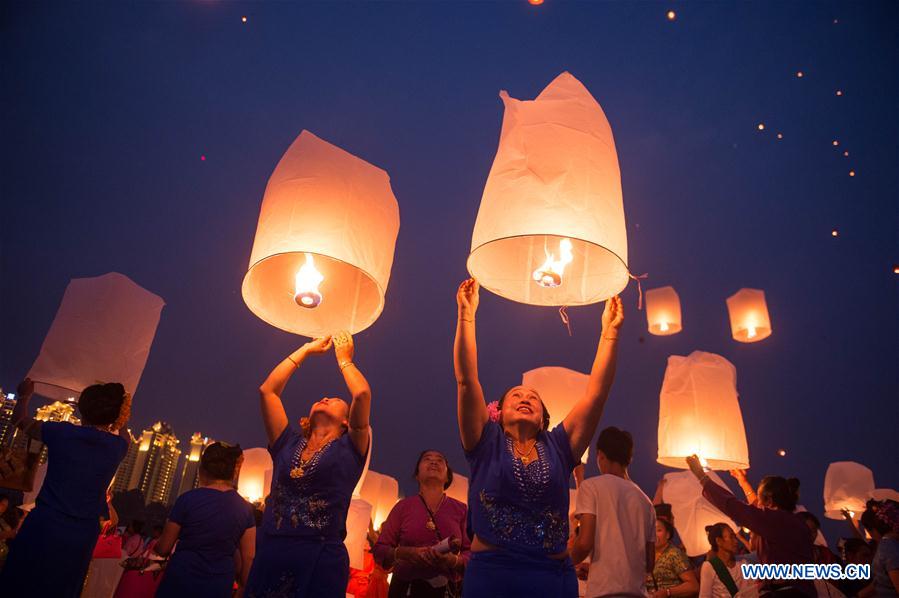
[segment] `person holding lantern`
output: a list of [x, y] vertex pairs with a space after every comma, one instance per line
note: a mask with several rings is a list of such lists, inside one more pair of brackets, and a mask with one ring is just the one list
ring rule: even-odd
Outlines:
[[[738, 499], [728, 490], [711, 481], [697, 455], [692, 455], [686, 459], [688, 466], [703, 487], [702, 495], [713, 505], [734, 521], [738, 526], [748, 528], [758, 540], [757, 548], [760, 564], [798, 564], [814, 562], [813, 540], [803, 519], [794, 512], [798, 498], [798, 482], [794, 479], [788, 480], [779, 476], [765, 476], [758, 486], [756, 504], [748, 504]], [[813, 582], [800, 580], [776, 580], [765, 583], [760, 592], [762, 596], [769, 595], [780, 598], [801, 597], [815, 597], [817, 593]]]
[[419, 484], [419, 493], [399, 501], [393, 508], [382, 526], [373, 554], [377, 563], [386, 569], [394, 568], [388, 598], [442, 598], [446, 595], [458, 595], [457, 589], [469, 555], [470, 542], [466, 532], [466, 506], [461, 502], [447, 496], [445, 491], [452, 484], [453, 472], [444, 455], [436, 450], [426, 450], [420, 454], [413, 476]]
[[463, 586], [463, 596], [552, 596], [564, 598], [578, 596], [577, 578], [566, 550], [568, 535], [569, 478], [596, 430], [614, 378], [618, 335], [624, 316], [621, 300], [616, 296], [607, 300], [602, 317], [602, 334], [593, 363], [586, 394], [567, 415], [560, 425], [548, 431], [549, 415], [537, 392], [524, 386], [515, 386], [504, 393], [491, 412], [486, 405], [478, 374], [475, 321], [479, 300], [479, 283], [469, 278], [457, 290], [458, 318], [454, 350], [454, 361], [458, 392], [458, 419], [462, 443], [471, 469], [468, 521], [472, 539], [472, 551]]
[[[273, 462], [272, 486], [257, 539], [256, 553], [247, 583], [246, 596], [290, 596], [343, 597], [348, 583], [349, 559], [343, 540], [346, 535], [345, 525], [353, 490], [363, 470], [370, 443], [369, 419], [371, 396], [370, 386], [354, 362], [354, 345], [351, 335], [344, 331], [334, 335], [315, 339], [302, 346], [278, 364], [260, 387], [261, 409]], [[352, 398], [351, 405], [338, 398], [324, 398], [313, 405], [308, 417], [301, 420], [299, 431], [290, 426], [281, 398], [287, 382], [308, 357], [328, 352], [333, 347], [340, 371]]]

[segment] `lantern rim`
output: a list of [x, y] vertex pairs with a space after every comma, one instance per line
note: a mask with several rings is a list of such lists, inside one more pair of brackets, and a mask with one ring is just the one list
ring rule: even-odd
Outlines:
[[[710, 458], [706, 457], [709, 469], [716, 471], [725, 471], [735, 469], [748, 469], [749, 465], [748, 458], [746, 462], [731, 460]], [[691, 455], [675, 456], [659, 456], [656, 462], [662, 465], [678, 469], [690, 469], [686, 462], [686, 458]]]
[[375, 277], [364, 269], [348, 261], [326, 254], [315, 251], [291, 250], [268, 255], [251, 264], [246, 272], [241, 285], [241, 294], [247, 308], [258, 318], [271, 326], [283, 331], [300, 336], [315, 338], [309, 335], [289, 329], [278, 323], [274, 322], [260, 314], [247, 298], [247, 286], [251, 273], [260, 265], [274, 258], [291, 255], [302, 254], [309, 254], [333, 262], [345, 265], [358, 271], [378, 289], [378, 306], [367, 320], [353, 330], [349, 330], [350, 334], [356, 334], [365, 330], [374, 324], [384, 310], [385, 302], [386, 288], [383, 288]]
[[[466, 261], [466, 268], [469, 274], [478, 281], [481, 286], [498, 296], [517, 303], [541, 307], [563, 305], [561, 304], [547, 304], [528, 302], [498, 292], [488, 284], [481, 280], [472, 270], [472, 260], [475, 254], [486, 247], [500, 242], [531, 237], [542, 237], [562, 239], [567, 239], [580, 242], [600, 249], [613, 256], [622, 267], [625, 274], [630, 275], [630, 271], [626, 262], [615, 251], [601, 244], [575, 236], [552, 233], [528, 233], [495, 238], [481, 244], [476, 247], [472, 248]], [[628, 278], [626, 278], [624, 286], [613, 294], [602, 298], [585, 301], [577, 301], [565, 303], [566, 306], [575, 306], [590, 305], [604, 301], [621, 292], [627, 287]]]

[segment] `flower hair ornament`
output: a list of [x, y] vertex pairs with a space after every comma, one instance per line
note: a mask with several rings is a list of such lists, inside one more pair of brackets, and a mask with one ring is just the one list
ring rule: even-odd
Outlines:
[[876, 517], [882, 521], [890, 527], [893, 533], [899, 533], [899, 503], [891, 500], [884, 500], [876, 503], [873, 507]]
[[123, 399], [118, 418], [117, 418], [110, 428], [117, 431], [123, 428], [129, 420], [131, 415], [132, 396], [130, 392], [124, 392]]
[[501, 413], [499, 407], [499, 401], [493, 401], [487, 404], [487, 408], [489, 419], [492, 422], [496, 423], [499, 421]]

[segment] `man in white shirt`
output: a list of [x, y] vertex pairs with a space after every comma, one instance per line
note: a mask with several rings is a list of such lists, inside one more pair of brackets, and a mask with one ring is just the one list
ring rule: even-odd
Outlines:
[[597, 462], [602, 475], [585, 480], [578, 489], [575, 514], [579, 521], [579, 531], [571, 546], [571, 558], [575, 564], [590, 556], [590, 561], [586, 594], [587, 598], [610, 596], [644, 596], [645, 575], [653, 570], [655, 555], [655, 513], [651, 500], [629, 479], [627, 469], [633, 454], [633, 441], [630, 433], [614, 427], [608, 427], [600, 433], [597, 443]]

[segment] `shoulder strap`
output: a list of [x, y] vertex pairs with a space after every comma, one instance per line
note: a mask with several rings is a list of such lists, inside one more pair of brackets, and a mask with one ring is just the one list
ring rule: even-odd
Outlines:
[[717, 575], [729, 592], [731, 596], [735, 596], [738, 592], [738, 588], [734, 580], [729, 571], [721, 559], [716, 556], [712, 556], [708, 561], [715, 571]]

